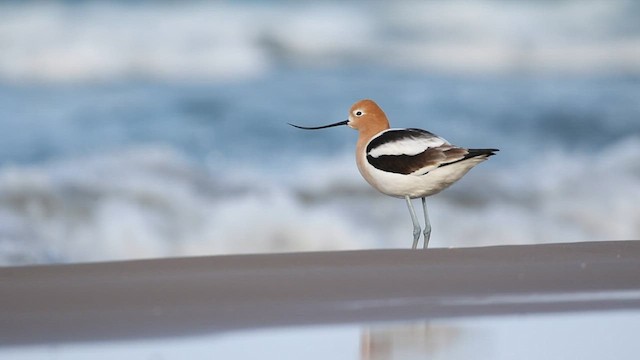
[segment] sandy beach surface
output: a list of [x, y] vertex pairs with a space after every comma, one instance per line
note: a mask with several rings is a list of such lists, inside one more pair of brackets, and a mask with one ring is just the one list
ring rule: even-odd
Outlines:
[[432, 319], [499, 314], [598, 311], [618, 309], [640, 309], [640, 240], [448, 249], [431, 249], [427, 251], [384, 250], [219, 256], [40, 266], [0, 267], [0, 344], [29, 344], [148, 338], [227, 332], [237, 330], [298, 325], [339, 324]]

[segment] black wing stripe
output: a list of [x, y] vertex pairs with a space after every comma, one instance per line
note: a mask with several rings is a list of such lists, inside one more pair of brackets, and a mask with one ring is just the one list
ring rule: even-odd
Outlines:
[[435, 137], [435, 135], [427, 131], [419, 129], [410, 128], [408, 129], [402, 129], [401, 131], [395, 130], [391, 130], [387, 131], [375, 138], [370, 141], [366, 148], [366, 153], [368, 154], [374, 149], [385, 144], [392, 142], [400, 141], [406, 139], [417, 138], [422, 137], [426, 135]]
[[[426, 167], [441, 164], [437, 167], [441, 167], [457, 163], [472, 158], [482, 156], [488, 157], [494, 155], [497, 149], [464, 149], [456, 147], [444, 150], [441, 148], [430, 148], [419, 154], [413, 155], [384, 155], [377, 157], [367, 155], [367, 161], [374, 167], [382, 171], [400, 174], [407, 175]], [[452, 157], [457, 159], [450, 162], [445, 162], [447, 157]], [[464, 154], [460, 159], [458, 157]]]
[[427, 166], [434, 166], [441, 162], [446, 157], [439, 148], [430, 148], [419, 154], [413, 155], [384, 155], [377, 157], [373, 157], [367, 154], [367, 160], [371, 165], [380, 170], [387, 172], [402, 174], [410, 174], [418, 170]]

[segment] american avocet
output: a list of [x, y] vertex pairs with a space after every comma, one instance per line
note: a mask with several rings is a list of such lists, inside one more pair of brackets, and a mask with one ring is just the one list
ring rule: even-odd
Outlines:
[[493, 155], [499, 149], [468, 149], [455, 146], [440, 137], [428, 131], [413, 128], [399, 129], [391, 129], [385, 113], [374, 101], [366, 99], [357, 102], [350, 108], [348, 120], [317, 127], [306, 127], [288, 124], [300, 129], [313, 130], [345, 125], [357, 130], [359, 134], [356, 149], [356, 163], [361, 174], [370, 185], [384, 194], [405, 199], [413, 222], [413, 249], [417, 248], [421, 230], [411, 199], [422, 198], [425, 223], [424, 233], [424, 248], [427, 248], [430, 237], [431, 229], [425, 198], [441, 191], [457, 181], [473, 167]]

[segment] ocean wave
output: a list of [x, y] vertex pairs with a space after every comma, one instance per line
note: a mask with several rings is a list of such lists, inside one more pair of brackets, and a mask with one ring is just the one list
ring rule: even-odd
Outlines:
[[133, 150], [36, 166], [4, 167], [0, 171], [0, 264], [92, 261], [172, 256], [277, 251], [339, 249], [358, 247], [358, 242], [346, 219], [326, 211], [307, 208], [284, 190], [271, 187], [249, 188], [250, 182], [241, 185], [233, 175], [226, 179], [196, 166], [175, 151], [164, 148], [141, 148]]
[[[358, 175], [351, 156], [316, 158], [293, 164], [288, 172], [274, 172], [258, 167], [230, 167], [229, 163], [211, 162], [206, 165], [190, 160], [175, 150], [163, 147], [145, 147], [101, 155], [95, 155], [38, 165], [0, 168], [0, 264], [58, 263], [191, 255], [400, 247], [409, 248], [411, 241], [411, 222], [404, 202], [375, 193]], [[640, 191], [637, 185], [640, 180], [640, 139], [636, 137], [619, 142], [594, 155], [552, 151], [536, 155], [517, 165], [498, 166], [489, 162], [480, 165], [457, 184], [428, 200], [433, 228], [432, 245], [439, 247], [635, 239], [640, 238]]]
[[126, 79], [197, 80], [233, 80], [257, 77], [283, 66], [335, 67], [363, 64], [433, 72], [494, 73], [530, 72], [609, 73], [640, 73], [640, 30], [635, 25], [640, 9], [633, 1], [531, 1], [512, 3], [491, 0], [472, 2], [463, 0], [423, 2], [406, 0], [371, 4], [357, 1], [324, 3], [252, 2], [228, 3], [195, 1], [183, 2], [9, 2], [0, 4], [0, 79], [11, 81], [98, 81]]

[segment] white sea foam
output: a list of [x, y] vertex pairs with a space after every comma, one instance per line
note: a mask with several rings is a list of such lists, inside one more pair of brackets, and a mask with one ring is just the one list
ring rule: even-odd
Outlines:
[[[477, 182], [467, 184], [464, 190], [467, 197], [461, 196], [462, 201], [468, 201], [470, 193], [482, 194], [478, 200], [479, 206], [460, 206], [450, 202], [445, 203], [445, 210], [435, 214], [444, 224], [454, 216], [465, 219], [463, 227], [443, 226], [448, 245], [487, 245], [495, 243], [536, 243], [636, 239], [640, 237], [640, 209], [637, 205], [640, 200], [640, 190], [637, 185], [640, 180], [640, 168], [637, 160], [640, 153], [640, 139], [634, 137], [609, 147], [598, 154], [570, 153], [555, 151], [537, 155], [512, 168], [504, 169], [488, 177], [489, 183]], [[480, 179], [488, 174], [477, 174]], [[450, 196], [457, 196], [454, 191]]]
[[246, 188], [253, 180], [240, 184], [218, 178], [195, 166], [175, 152], [161, 148], [145, 148], [102, 156], [96, 156], [35, 167], [4, 167], [0, 173], [0, 245], [3, 263], [66, 262], [190, 255], [255, 252], [357, 248], [363, 246], [347, 218], [320, 208], [310, 208], [282, 189], [266, 186], [255, 192]]
[[0, 79], [19, 81], [93, 81], [133, 78], [184, 80], [242, 79], [261, 75], [284, 64], [299, 64], [323, 67], [361, 63], [431, 71], [497, 73], [521, 71], [640, 73], [640, 33], [636, 25], [638, 10], [633, 1], [622, 0], [570, 1], [557, 2], [537, 1], [510, 3], [492, 0], [473, 2], [464, 0], [423, 2], [406, 0], [374, 3], [348, 2], [310, 3], [268, 2], [228, 3], [195, 1], [179, 2], [12, 2], [0, 4]]
[[[232, 169], [219, 167], [229, 165], [213, 162], [206, 168], [167, 148], [140, 148], [106, 155], [79, 158], [35, 166], [3, 167], [0, 172], [0, 263], [7, 264], [89, 261], [189, 255], [394, 247], [409, 247], [411, 240], [411, 223], [404, 202], [375, 193], [358, 175], [351, 157], [320, 158], [294, 166], [286, 174], [269, 172], [260, 168]], [[594, 155], [553, 152], [539, 154], [521, 164], [502, 167], [482, 164], [451, 188], [428, 200], [433, 228], [432, 244], [437, 247], [555, 242], [636, 239], [640, 237], [640, 190], [637, 185], [640, 180], [640, 138], [630, 138]]]

